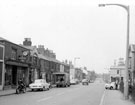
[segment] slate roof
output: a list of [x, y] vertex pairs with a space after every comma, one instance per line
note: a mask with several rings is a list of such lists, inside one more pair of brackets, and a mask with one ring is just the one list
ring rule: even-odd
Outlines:
[[20, 47], [24, 47], [22, 48], [28, 49], [23, 46], [18, 44], [16, 44], [8, 40], [1, 37], [0, 36], [0, 41], [5, 41], [11, 43]]
[[2, 40], [10, 42], [10, 41], [7, 40], [1, 37], [0, 36], [0, 40]]

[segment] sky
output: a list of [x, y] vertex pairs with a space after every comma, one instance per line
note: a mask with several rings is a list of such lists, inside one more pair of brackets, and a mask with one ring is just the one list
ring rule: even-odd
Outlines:
[[127, 19], [127, 14], [123, 7], [114, 6], [98, 7], [98, 4], [103, 3], [103, 4], [112, 3], [117, 3], [131, 6], [130, 7], [130, 45], [135, 43], [135, 0], [0, 0], [0, 36], [8, 40], [17, 44], [22, 44], [25, 38], [31, 38], [32, 42], [32, 45], [44, 45], [45, 48], [49, 48], [51, 50], [55, 53], [58, 60], [62, 61], [66, 59], [72, 61], [74, 64], [74, 58], [78, 57], [81, 59], [76, 59], [75, 67], [87, 67], [88, 70], [95, 70], [95, 72], [100, 73], [108, 72], [108, 68], [114, 63], [114, 60], [120, 58], [120, 57], [125, 58], [126, 50], [126, 41]]

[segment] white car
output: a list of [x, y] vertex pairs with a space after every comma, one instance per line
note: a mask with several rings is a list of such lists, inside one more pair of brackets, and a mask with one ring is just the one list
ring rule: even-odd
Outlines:
[[71, 79], [70, 82], [71, 85], [75, 85], [76, 83], [75, 79]]
[[35, 83], [30, 84], [29, 87], [32, 91], [35, 90], [43, 90], [44, 91], [45, 90], [49, 90], [50, 86], [50, 84], [45, 81], [47, 80], [43, 79], [37, 79], [33, 82]]
[[89, 85], [89, 81], [87, 79], [83, 79], [82, 81], [82, 85]]
[[115, 82], [110, 82], [112, 83], [106, 83], [105, 85], [105, 89], [116, 89], [116, 87]]

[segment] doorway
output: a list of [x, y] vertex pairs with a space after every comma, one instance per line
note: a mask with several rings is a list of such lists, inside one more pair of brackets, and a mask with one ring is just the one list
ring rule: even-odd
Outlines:
[[17, 66], [12, 66], [12, 85], [15, 86], [17, 85]]

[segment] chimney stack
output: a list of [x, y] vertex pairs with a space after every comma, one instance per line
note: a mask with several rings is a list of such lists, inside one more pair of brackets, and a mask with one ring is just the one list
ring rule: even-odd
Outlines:
[[31, 46], [32, 45], [31, 38], [25, 38], [23, 42], [23, 45], [26, 46]]

